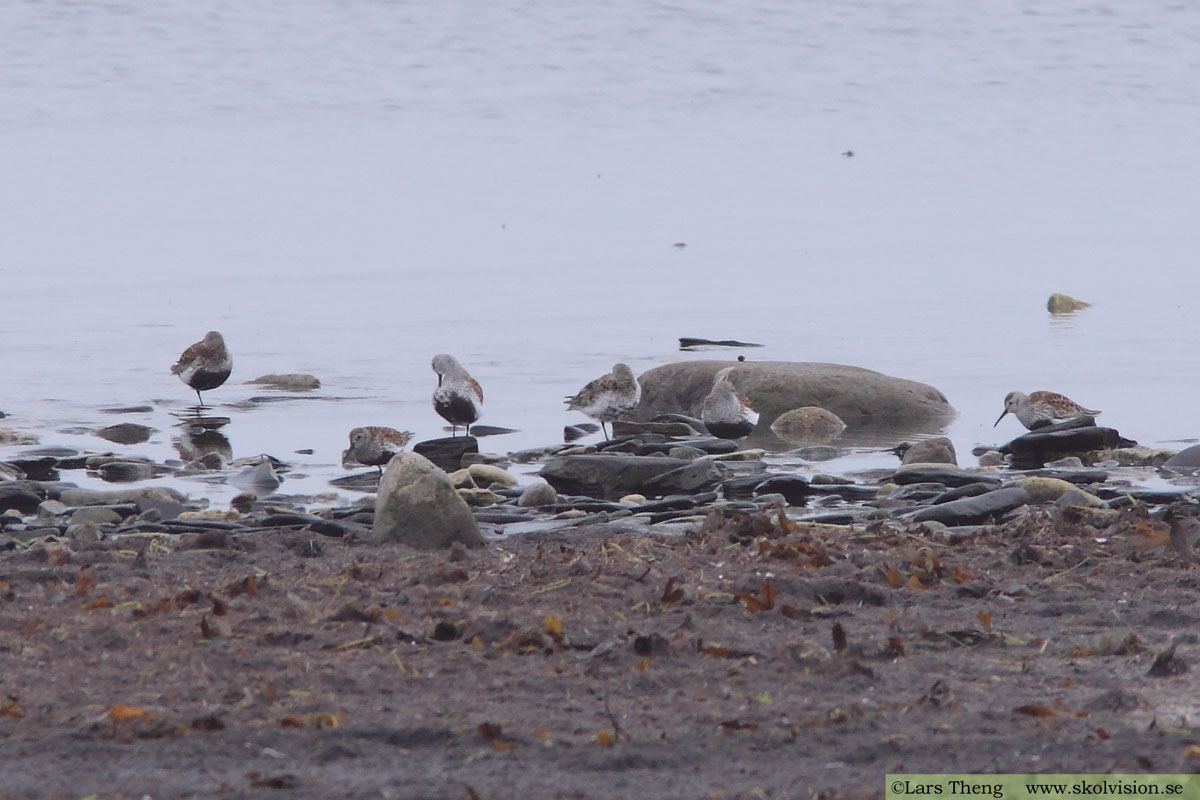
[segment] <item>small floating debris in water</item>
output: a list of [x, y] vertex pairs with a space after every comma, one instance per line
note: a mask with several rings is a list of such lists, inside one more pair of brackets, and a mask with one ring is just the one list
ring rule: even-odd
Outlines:
[[743, 342], [736, 340], [713, 340], [701, 338], [687, 337], [679, 337], [680, 346], [680, 350], [696, 350], [720, 347], [762, 347], [765, 345], [757, 343]]
[[682, 250], [686, 248], [687, 244], [684, 242], [677, 242], [673, 244], [674, 248]]
[[847, 158], [854, 157], [855, 154], [853, 150], [847, 150], [842, 153], [842, 156]]

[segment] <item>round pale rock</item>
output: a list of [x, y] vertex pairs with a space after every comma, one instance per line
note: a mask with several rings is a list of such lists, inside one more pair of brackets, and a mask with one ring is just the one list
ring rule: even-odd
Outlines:
[[278, 390], [296, 392], [311, 391], [321, 387], [320, 381], [314, 376], [307, 374], [267, 374], [247, 382], [251, 384], [265, 385]]
[[505, 501], [505, 497], [497, 493], [485, 488], [458, 488], [456, 490], [461, 498], [466, 501], [469, 506], [486, 506]]
[[946, 437], [931, 437], [933, 438], [919, 440], [907, 449], [903, 457], [902, 464], [926, 463], [940, 463], [957, 465], [956, 451], [950, 439]]
[[400, 542], [419, 549], [432, 549], [448, 547], [457, 541], [472, 547], [484, 544], [478, 526], [466, 502], [459, 496], [446, 473], [426, 458], [416, 453], [404, 452], [393, 457], [386, 467], [376, 496], [372, 537], [375, 542]]
[[911, 429], [937, 429], [955, 413], [942, 393], [931, 386], [857, 367], [823, 363], [789, 362], [738, 362], [705, 360], [672, 363], [648, 371], [638, 378], [642, 389], [641, 403], [630, 415], [635, 420], [646, 420], [660, 414], [680, 413], [697, 416], [718, 371], [733, 366], [729, 378], [739, 393], [745, 396], [760, 416], [756, 430], [762, 432], [787, 410], [816, 406], [831, 412], [851, 426], [884, 429], [901, 425]]
[[482, 487], [488, 487], [494, 484], [499, 484], [506, 487], [517, 485], [517, 480], [512, 474], [497, 466], [479, 463], [468, 465], [467, 468], [476, 485]]
[[464, 489], [477, 488], [475, 481], [468, 469], [463, 468], [447, 474], [453, 486], [457, 489]]
[[518, 500], [518, 507], [532, 507], [553, 505], [558, 502], [557, 492], [549, 484], [539, 482], [528, 485], [522, 492]]
[[825, 444], [837, 438], [847, 428], [846, 424], [835, 414], [823, 408], [815, 406], [807, 406], [786, 411], [772, 422], [770, 428], [780, 438], [792, 443]]
[[1053, 314], [1057, 314], [1070, 313], [1090, 307], [1090, 303], [1060, 293], [1056, 293], [1051, 295], [1047, 302], [1047, 310]]

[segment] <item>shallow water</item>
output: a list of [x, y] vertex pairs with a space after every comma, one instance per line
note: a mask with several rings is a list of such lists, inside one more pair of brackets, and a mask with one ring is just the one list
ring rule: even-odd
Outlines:
[[[285, 491], [327, 490], [351, 427], [379, 423], [437, 437], [442, 423], [430, 408], [432, 354], [454, 352], [485, 388], [485, 422], [521, 431], [481, 442], [485, 450], [508, 451], [550, 443], [582, 416], [564, 411], [560, 400], [622, 359], [639, 372], [673, 359], [714, 356], [676, 350], [679, 335], [764, 342], [748, 358], [843, 362], [933, 384], [960, 412], [946, 429], [964, 459], [975, 444], [1002, 442], [1021, 430], [1009, 417], [992, 430], [1006, 391], [1052, 389], [1105, 412], [1100, 420], [1149, 445], [1194, 438], [1194, 339], [1183, 317], [1198, 288], [1194, 202], [1200, 156], [1189, 143], [1200, 126], [1200, 8], [1186, 4], [1078, 5], [1051, 11], [1035, 4], [698, 2], [687, 7], [626, 2], [563, 9], [519, 2], [444, 4], [319, 3], [98, 5], [26, 1], [0, 6], [7, 47], [0, 76], [0, 234], [5, 310], [0, 316], [0, 406], [10, 426], [42, 433], [43, 443], [109, 449], [107, 442], [71, 430], [119, 422], [98, 408], [151, 402], [154, 413], [128, 417], [161, 430], [148, 444], [119, 450], [170, 458], [173, 417], [196, 399], [168, 370], [182, 349], [212, 328], [223, 331], [236, 361], [232, 382], [205, 397], [227, 416], [234, 457], [272, 453], [311, 477], [285, 483]], [[315, 373], [323, 396], [242, 408], [241, 401], [270, 392], [241, 383], [267, 372]], [[1043, 304], [1057, 290], [1096, 304], [1068, 318], [1050, 317]]]

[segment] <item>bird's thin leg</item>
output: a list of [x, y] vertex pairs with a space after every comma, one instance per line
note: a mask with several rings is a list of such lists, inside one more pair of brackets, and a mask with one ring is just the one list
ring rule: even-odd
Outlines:
[[198, 399], [199, 405], [202, 409], [204, 406], [203, 401], [201, 395], [200, 390], [197, 389], [196, 391]]
[[470, 435], [470, 423], [468, 423], [465, 428], [465, 434], [468, 438]]
[[602, 429], [602, 433], [606, 441], [610, 438], [605, 425], [605, 421], [601, 420]]

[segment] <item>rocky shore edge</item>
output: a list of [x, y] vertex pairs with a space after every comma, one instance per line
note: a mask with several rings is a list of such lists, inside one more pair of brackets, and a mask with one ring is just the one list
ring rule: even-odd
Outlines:
[[[950, 441], [937, 436], [897, 450], [905, 462], [895, 467], [839, 475], [821, 471], [821, 462], [840, 454], [836, 448], [819, 445], [776, 454], [703, 435], [679, 420], [624, 424], [624, 435], [591, 445], [565, 444], [504, 455], [479, 453], [476, 439], [462, 436], [421, 443], [415, 449], [425, 455], [397, 457], [381, 478], [372, 470], [332, 480], [338, 487], [368, 493], [354, 503], [322, 505], [321, 498], [275, 494], [288, 465], [263, 458], [222, 479], [248, 488], [224, 510], [170, 488], [143, 485], [100, 492], [57, 479], [61, 470], [84, 469], [107, 480], [140, 479], [171, 469], [164, 465], [125, 461], [116, 455], [39, 454], [7, 464], [9, 480], [0, 482], [0, 547], [13, 549], [53, 540], [84, 548], [111, 538], [245, 535], [279, 527], [320, 538], [365, 537], [377, 541], [404, 537], [404, 529], [433, 530], [418, 546], [427, 548], [598, 525], [629, 533], [676, 535], [693, 530], [712, 515], [784, 514], [795, 522], [844, 527], [872, 523], [924, 524], [930, 536], [967, 536], [980, 525], [1014, 523], [1043, 506], [1084, 519], [1102, 530], [1134, 507], [1147, 513], [1168, 503], [1200, 499], [1192, 453], [1145, 449], [1087, 418], [1029, 432], [994, 450], [979, 451], [980, 467], [959, 468]], [[385, 510], [395, 503], [397, 463], [437, 465], [425, 494], [408, 499], [408, 511]], [[512, 465], [540, 465], [537, 482], [523, 486]], [[21, 470], [40, 471], [47, 481], [23, 476]]]

